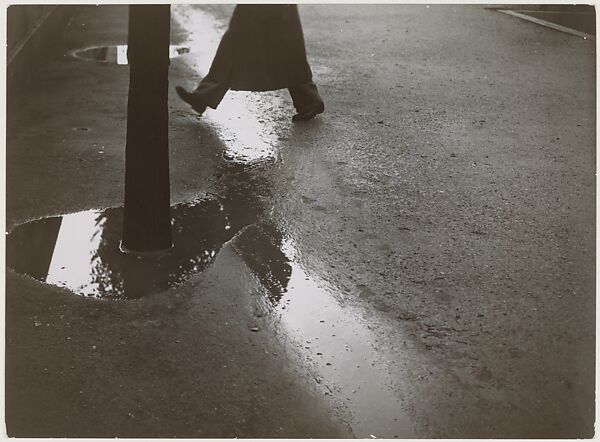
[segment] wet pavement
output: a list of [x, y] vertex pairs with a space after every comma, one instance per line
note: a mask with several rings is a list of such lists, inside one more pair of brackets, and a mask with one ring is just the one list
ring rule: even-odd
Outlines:
[[7, 259], [9, 267], [46, 283], [66, 288], [78, 295], [106, 300], [135, 299], [178, 287], [186, 280], [209, 267], [225, 243], [242, 230], [232, 245], [264, 289], [264, 312], [258, 316], [269, 315], [275, 332], [286, 337], [312, 364], [312, 375], [324, 394], [338, 397], [352, 414], [353, 434], [358, 437], [414, 437], [414, 429], [398, 398], [392, 393], [386, 359], [391, 357], [375, 347], [377, 339], [371, 329], [372, 318], [366, 320], [360, 310], [341, 305], [336, 298], [343, 295], [323, 281], [311, 276], [302, 268], [292, 241], [281, 236], [273, 226], [252, 224], [257, 218], [245, 211], [246, 219], [233, 218], [224, 205], [214, 200], [172, 207], [174, 245], [172, 250], [153, 256], [137, 256], [120, 252], [119, 245], [122, 224], [122, 209], [91, 211], [38, 220], [15, 228], [7, 237]]
[[173, 249], [155, 254], [127, 254], [120, 251], [123, 216], [122, 208], [87, 211], [36, 220], [14, 228], [7, 236], [7, 264], [11, 269], [51, 285], [65, 288], [77, 295], [105, 300], [119, 301], [137, 299], [177, 288], [212, 265], [223, 246], [229, 242], [262, 287], [264, 300], [254, 314], [268, 317], [274, 333], [289, 342], [301, 356], [300, 362], [323, 393], [339, 400], [351, 415], [352, 432], [357, 437], [407, 438], [415, 436], [414, 426], [390, 385], [396, 381], [389, 375], [389, 361], [395, 358], [378, 348], [376, 335], [372, 331], [374, 317], [366, 319], [364, 311], [339, 303], [346, 295], [317, 276], [307, 273], [291, 238], [283, 236], [274, 225], [265, 223], [260, 194], [269, 188], [259, 178], [261, 173], [233, 162], [225, 165], [218, 171], [224, 196], [171, 206]]
[[[586, 437], [593, 426], [593, 177], [594, 103], [580, 83], [593, 88], [593, 49], [567, 35], [550, 33], [478, 6], [355, 5], [339, 9], [335, 5], [301, 6], [310, 62], [329, 111], [309, 123], [291, 125], [292, 107], [287, 91], [228, 94], [220, 107], [199, 117], [174, 95], [170, 96], [171, 212], [174, 249], [158, 255], [128, 255], [118, 251], [122, 224], [121, 196], [127, 79], [124, 7], [82, 7], [68, 28], [66, 56], [49, 67], [24, 112], [37, 131], [11, 131], [8, 138], [7, 333], [7, 420], [10, 434], [23, 436], [124, 437]], [[173, 5], [171, 84], [191, 87], [206, 72], [233, 5]], [[555, 69], [568, 52], [573, 72]], [[447, 57], [446, 41], [455, 51], [461, 41], [468, 47]], [[473, 31], [485, 36], [482, 42], [465, 38]], [[377, 27], [361, 22], [366, 17], [386, 25]], [[568, 119], [559, 111], [559, 105], [571, 107]], [[486, 57], [492, 44], [497, 49], [494, 61]], [[518, 69], [518, 81], [503, 69]], [[434, 70], [426, 59], [438, 60]]]

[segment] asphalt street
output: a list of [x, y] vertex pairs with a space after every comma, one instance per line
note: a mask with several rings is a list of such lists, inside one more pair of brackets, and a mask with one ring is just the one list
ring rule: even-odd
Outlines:
[[[300, 10], [309, 62], [326, 107], [325, 113], [306, 123], [292, 123], [293, 108], [287, 90], [264, 93], [230, 92], [220, 107], [199, 117], [173, 93], [175, 84], [191, 88], [206, 72], [233, 5], [173, 5], [169, 110], [171, 197], [176, 253], [163, 267], [126, 263], [117, 252], [123, 191], [128, 65], [90, 59], [89, 48], [127, 44], [127, 8], [123, 6], [80, 6], [66, 29], [63, 44], [37, 76], [6, 131], [7, 231], [42, 244], [49, 227], [33, 220], [62, 217], [49, 249], [55, 253], [46, 284], [12, 269], [10, 251], [6, 279], [6, 418], [8, 435], [26, 437], [207, 437], [589, 438], [594, 434], [595, 348], [595, 168], [596, 162], [595, 41], [552, 30], [478, 5], [302, 5]], [[79, 239], [85, 225], [91, 239]]]

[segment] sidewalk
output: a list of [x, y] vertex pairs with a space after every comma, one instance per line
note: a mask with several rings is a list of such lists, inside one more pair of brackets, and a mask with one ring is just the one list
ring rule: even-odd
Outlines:
[[[219, 109], [199, 118], [172, 93], [169, 98], [171, 194], [174, 222], [182, 213], [194, 222], [180, 236], [186, 249], [210, 236], [214, 242], [202, 273], [184, 272], [187, 279], [163, 293], [125, 301], [87, 299], [7, 270], [7, 417], [9, 436], [364, 437], [527, 438], [590, 437], [594, 432], [595, 290], [595, 44], [475, 5], [302, 5], [300, 9], [311, 66], [327, 112], [305, 125], [293, 125], [287, 91], [258, 95], [231, 94]], [[39, 218], [122, 206], [128, 67], [81, 60], [65, 55], [40, 71], [7, 138], [7, 230]], [[171, 61], [170, 83], [192, 87], [213, 52], [233, 5], [173, 6], [172, 44], [198, 48]], [[66, 51], [126, 43], [126, 7], [81, 7], [66, 30]], [[119, 233], [117, 215], [99, 240], [114, 245]], [[170, 274], [163, 269], [140, 282]]]

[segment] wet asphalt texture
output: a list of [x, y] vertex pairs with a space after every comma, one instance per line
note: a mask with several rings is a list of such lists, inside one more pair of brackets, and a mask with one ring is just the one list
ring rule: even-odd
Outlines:
[[[228, 155], [227, 121], [219, 123], [219, 110], [199, 119], [174, 93], [169, 96], [171, 199], [173, 205], [211, 196], [243, 203], [235, 238], [222, 244], [212, 264], [177, 287], [138, 300], [90, 300], [7, 269], [6, 282], [6, 418], [8, 435], [26, 437], [326, 437], [379, 436], [469, 438], [572, 438], [593, 436], [595, 355], [595, 43], [473, 5], [301, 5], [300, 9], [309, 59], [327, 111], [308, 123], [291, 124], [293, 110], [286, 90], [262, 95], [253, 110], [263, 112], [274, 155], [245, 164]], [[128, 67], [80, 60], [70, 55], [73, 50], [126, 43], [127, 10], [124, 6], [79, 7], [49, 63], [40, 71], [7, 129], [7, 231], [34, 219], [122, 206]], [[345, 371], [334, 362], [323, 367], [307, 349], [289, 337], [263, 295], [268, 284], [248, 250], [257, 242], [256, 226], [293, 241], [298, 266], [327, 287], [340, 307], [340, 323], [355, 320], [363, 340], [379, 354], [386, 387], [397, 400], [397, 418], [407, 426], [400, 435], [370, 424], [365, 410], [326, 369]], [[171, 93], [175, 85], [192, 86], [199, 76], [182, 55], [171, 62]], [[190, 7], [209, 15], [218, 30], [226, 25], [232, 5]], [[186, 45], [190, 30], [174, 20], [171, 42]], [[369, 378], [357, 379], [368, 390]]]

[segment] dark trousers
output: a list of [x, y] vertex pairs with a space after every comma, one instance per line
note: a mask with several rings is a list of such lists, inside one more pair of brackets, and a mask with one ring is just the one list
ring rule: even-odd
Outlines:
[[[310, 81], [294, 86], [288, 88], [295, 109], [299, 112], [304, 112], [320, 105], [323, 101], [314, 82]], [[220, 83], [210, 78], [208, 74], [199, 84], [197, 88], [193, 91], [194, 95], [198, 96], [203, 103], [209, 107], [216, 109], [229, 89], [229, 85]]]

